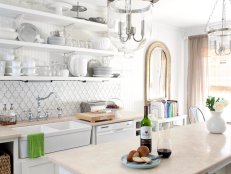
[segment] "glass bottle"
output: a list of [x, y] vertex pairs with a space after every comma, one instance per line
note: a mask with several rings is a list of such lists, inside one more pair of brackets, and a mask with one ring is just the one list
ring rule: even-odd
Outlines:
[[140, 141], [140, 145], [143, 146], [147, 146], [149, 149], [151, 153], [152, 147], [152, 123], [148, 116], [148, 106], [144, 106], [144, 117], [141, 122], [141, 128]]

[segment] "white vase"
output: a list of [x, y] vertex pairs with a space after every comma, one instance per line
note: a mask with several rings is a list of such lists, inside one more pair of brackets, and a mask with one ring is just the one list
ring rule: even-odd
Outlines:
[[207, 128], [210, 133], [219, 134], [223, 133], [226, 129], [226, 124], [224, 120], [221, 115], [222, 115], [222, 112], [211, 111], [211, 116], [209, 120], [207, 122]]

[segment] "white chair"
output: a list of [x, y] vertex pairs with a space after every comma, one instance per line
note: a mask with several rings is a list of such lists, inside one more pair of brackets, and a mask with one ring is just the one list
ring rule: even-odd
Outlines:
[[203, 113], [200, 108], [199, 108], [196, 106], [192, 106], [190, 107], [189, 108], [189, 123], [192, 124], [192, 123], [205, 122], [205, 117]]

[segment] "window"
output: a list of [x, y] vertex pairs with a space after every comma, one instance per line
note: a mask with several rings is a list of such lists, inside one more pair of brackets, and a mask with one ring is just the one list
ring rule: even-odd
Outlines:
[[227, 121], [231, 121], [231, 55], [230, 58], [223, 59], [219, 57], [209, 57], [208, 60], [208, 79], [209, 95], [211, 96], [222, 97], [229, 101], [230, 105], [229, 103], [228, 107], [225, 109], [224, 114], [230, 116], [230, 118], [226, 117], [224, 117]]

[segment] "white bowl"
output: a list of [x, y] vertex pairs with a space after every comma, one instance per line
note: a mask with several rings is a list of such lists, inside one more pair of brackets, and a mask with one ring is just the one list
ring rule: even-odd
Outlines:
[[7, 31], [13, 32], [17, 31], [13, 28], [1, 27], [0, 28], [0, 32], [3, 31]]
[[99, 37], [101, 38], [95, 38], [91, 40], [92, 44], [92, 48], [95, 49], [108, 50], [110, 47], [110, 43], [111, 45], [109, 38], [103, 37]]
[[47, 41], [48, 44], [59, 45], [65, 45], [65, 38], [61, 37], [49, 37]]
[[19, 61], [11, 60], [13, 61], [6, 61], [6, 66], [9, 67], [20, 67], [21, 66], [21, 62]]
[[18, 35], [18, 33], [16, 32], [9, 31], [5, 31], [1, 30], [0, 33], [0, 38], [3, 39], [16, 40], [16, 39]]
[[6, 67], [6, 74], [20, 74], [21, 72], [21, 67]]

